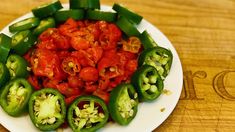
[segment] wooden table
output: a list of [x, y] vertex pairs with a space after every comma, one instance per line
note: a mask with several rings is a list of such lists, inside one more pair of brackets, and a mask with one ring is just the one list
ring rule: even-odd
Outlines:
[[[124, 4], [128, 7], [141, 15], [161, 30], [170, 40], [176, 49], [182, 62], [184, 74], [184, 83], [183, 90], [180, 101], [174, 111], [162, 125], [155, 129], [155, 131], [219, 131], [230, 131], [235, 130], [235, 60], [235, 0], [101, 0], [102, 4], [112, 5], [115, 2]], [[16, 18], [30, 11], [34, 7], [51, 0], [1, 0], [0, 7], [0, 28], [3, 28], [7, 24]], [[0, 131], [7, 131], [2, 127], [0, 127]], [[62, 0], [62, 2], [66, 2], [69, 0]]]

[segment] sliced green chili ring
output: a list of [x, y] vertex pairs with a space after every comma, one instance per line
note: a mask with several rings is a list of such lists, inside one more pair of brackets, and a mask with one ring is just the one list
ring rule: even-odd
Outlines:
[[32, 95], [33, 89], [29, 82], [25, 79], [21, 78], [17, 78], [12, 80], [2, 88], [0, 96], [0, 103], [4, 111], [10, 115], [16, 117], [16, 116], [20, 116], [25, 112], [27, 111], [28, 103], [31, 93]]
[[0, 35], [0, 54], [1, 58], [0, 56], [0, 62], [1, 62], [5, 63], [10, 51], [11, 47], [11, 38], [8, 36], [2, 33]]
[[44, 88], [42, 89], [37, 91], [32, 94], [29, 100], [29, 114], [32, 121], [35, 126], [39, 129], [43, 131], [48, 131], [57, 129], [62, 123], [64, 123], [66, 116], [66, 106], [64, 101], [64, 97], [60, 92], [55, 89], [49, 88]]
[[27, 66], [28, 64], [26, 60], [22, 57], [18, 55], [14, 54], [11, 54], [8, 58], [6, 64], [7, 67], [10, 73], [10, 78], [12, 79], [21, 77], [22, 78], [26, 78], [29, 74], [28, 69], [27, 71]]
[[55, 20], [58, 22], [63, 22], [67, 20], [69, 18], [71, 18], [75, 20], [80, 20], [84, 18], [84, 10], [80, 9], [72, 9], [68, 10], [65, 10], [56, 12], [54, 18], [55, 16]]
[[32, 28], [38, 26], [40, 22], [39, 18], [33, 17], [29, 18], [28, 18], [15, 23], [9, 26], [9, 31], [12, 32], [27, 30]]
[[143, 18], [143, 17], [135, 13], [120, 5], [115, 3], [112, 8], [114, 10], [121, 16], [124, 16], [125, 17], [129, 20], [135, 24], [139, 24]]
[[69, 106], [67, 115], [68, 121], [68, 122], [73, 131], [80, 132], [92, 132], [97, 130], [104, 126], [107, 122], [109, 117], [109, 114], [108, 109], [104, 101], [100, 98], [96, 96], [91, 96], [93, 95], [89, 96], [80, 96], [74, 100], [72, 104]]
[[142, 52], [139, 57], [138, 61], [138, 65], [139, 67], [145, 64], [147, 64], [155, 67], [163, 80], [164, 80], [167, 75], [169, 74], [171, 67], [173, 59], [173, 56], [171, 51], [162, 47], [155, 47], [153, 48], [147, 49]]
[[136, 25], [134, 25], [126, 18], [122, 16], [117, 20], [116, 24], [126, 35], [130, 37], [133, 36], [139, 36], [140, 34], [140, 33], [136, 27], [134, 26]]
[[96, 10], [88, 10], [86, 13], [86, 17], [87, 19], [96, 20], [103, 20], [105, 21], [112, 22], [116, 21], [117, 15], [117, 13], [111, 12], [102, 11]]
[[40, 24], [33, 30], [33, 34], [37, 36], [39, 35], [44, 31], [49, 28], [51, 28], [55, 27], [55, 20], [53, 18], [49, 17], [50, 18], [46, 18], [42, 20], [41, 20]]
[[139, 100], [142, 101], [152, 101], [159, 97], [161, 94], [163, 90], [164, 86], [163, 79], [162, 81], [160, 74], [159, 76], [157, 69], [152, 66], [148, 65], [144, 65], [138, 69], [133, 75], [131, 79], [131, 83], [133, 84], [137, 91], [139, 96]]
[[69, 0], [70, 9], [100, 9], [100, 0]]
[[110, 113], [111, 116], [114, 121], [121, 125], [128, 125], [134, 118], [136, 116], [138, 104], [138, 95], [134, 88], [131, 84], [120, 84], [111, 91], [109, 105], [108, 105]]
[[35, 43], [37, 39], [32, 33], [30, 30], [23, 30], [25, 31], [21, 31], [12, 36], [12, 40], [11, 47], [14, 52], [20, 55], [24, 55]]
[[10, 74], [8, 69], [4, 63], [0, 62], [0, 88], [2, 88], [7, 82], [10, 78]]
[[152, 48], [157, 46], [157, 44], [147, 31], [146, 30], [142, 33], [141, 34], [139, 37], [144, 48], [145, 49]]
[[62, 8], [63, 8], [60, 1], [58, 0], [53, 1], [52, 3], [48, 3], [37, 7], [33, 9], [32, 8], [32, 12], [34, 15], [35, 16], [39, 18], [44, 18], [52, 15], [57, 11]]

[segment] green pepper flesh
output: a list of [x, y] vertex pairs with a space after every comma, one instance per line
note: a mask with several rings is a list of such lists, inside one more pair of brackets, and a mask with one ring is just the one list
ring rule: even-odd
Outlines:
[[41, 130], [45, 131], [54, 130], [59, 127], [62, 123], [64, 123], [66, 112], [66, 106], [65, 104], [63, 95], [58, 91], [54, 89], [50, 88], [44, 88], [33, 93], [30, 98], [29, 101], [29, 114], [31, 119], [35, 126]]
[[55, 22], [54, 18], [50, 17], [46, 18], [41, 20], [39, 25], [33, 30], [33, 34], [37, 36], [39, 35], [44, 31], [49, 28], [51, 28], [55, 27]]
[[29, 72], [27, 70], [28, 63], [27, 62], [24, 58], [18, 55], [14, 54], [13, 54], [9, 56], [7, 60], [6, 65], [10, 73], [10, 75], [11, 79], [19, 77], [26, 78], [29, 74]]
[[107, 122], [108, 121], [109, 113], [106, 105], [102, 99], [96, 96], [87, 96], [83, 95], [85, 96], [80, 96], [74, 100], [72, 104], [69, 106], [68, 113], [68, 121], [73, 131], [79, 131], [84, 132], [91, 131], [95, 131], [99, 129], [104, 126]]
[[14, 52], [20, 55], [24, 55], [35, 43], [37, 39], [32, 33], [30, 30], [23, 30], [25, 31], [21, 31], [17, 33], [12, 37], [12, 41], [11, 46]]
[[8, 36], [2, 33], [0, 35], [0, 54], [1, 58], [0, 56], [0, 62], [5, 63], [9, 54], [11, 47], [11, 38]]
[[167, 75], [169, 74], [173, 59], [173, 56], [171, 51], [162, 47], [153, 47], [155, 48], [150, 48], [145, 50], [141, 53], [139, 58], [138, 61], [138, 65], [139, 67], [145, 64], [153, 66], [157, 69], [158, 73], [160, 74], [162, 79], [164, 80]]
[[10, 74], [9, 71], [4, 63], [0, 62], [0, 88], [2, 88], [7, 82], [10, 78]]
[[113, 120], [119, 124], [122, 125], [128, 125], [134, 118], [136, 116], [138, 103], [138, 95], [134, 88], [131, 84], [119, 84], [118, 86], [113, 89], [110, 95], [110, 101], [108, 107], [109, 105], [110, 114]]
[[37, 7], [33, 9], [32, 8], [32, 12], [34, 15], [35, 16], [41, 19], [42, 18], [44, 18], [52, 15], [57, 11], [62, 8], [63, 8], [63, 7], [60, 1], [58, 0], [56, 0], [50, 3], [45, 4]]
[[1, 94], [0, 97], [1, 98], [0, 103], [2, 107], [9, 115], [14, 116], [19, 116], [26, 111], [27, 106], [28, 102], [29, 99], [31, 94], [32, 94], [33, 90], [32, 86], [30, 85], [28, 81], [22, 78], [18, 78], [12, 80], [2, 88]]
[[27, 18], [13, 24], [9, 26], [9, 31], [12, 32], [27, 30], [32, 28], [38, 26], [40, 22], [39, 18], [33, 17], [29, 17], [31, 18]]
[[100, 0], [69, 0], [70, 9], [100, 9]]
[[163, 91], [164, 85], [163, 81], [158, 73], [158, 72], [155, 67], [148, 65], [144, 65], [138, 69], [133, 75], [131, 79], [131, 83], [133, 84], [137, 91], [138, 92], [140, 101], [152, 101], [159, 97]]

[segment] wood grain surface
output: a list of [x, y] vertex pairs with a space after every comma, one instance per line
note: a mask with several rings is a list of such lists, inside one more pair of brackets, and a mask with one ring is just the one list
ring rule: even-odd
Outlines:
[[[111, 5], [115, 2], [124, 4], [129, 8], [141, 15], [150, 22], [160, 29], [170, 40], [176, 49], [182, 62], [184, 74], [184, 84], [181, 98], [174, 111], [164, 123], [153, 131], [155, 132], [162, 131], [176, 131], [180, 132], [197, 131], [203, 131], [228, 132], [235, 131], [235, 61], [235, 0], [101, 0], [101, 4]], [[16, 18], [28, 12], [34, 7], [51, 0], [1, 0], [0, 5], [0, 29]], [[0, 131], [7, 131], [4, 127], [0, 126]], [[68, 2], [68, 0], [60, 0], [64, 3]]]

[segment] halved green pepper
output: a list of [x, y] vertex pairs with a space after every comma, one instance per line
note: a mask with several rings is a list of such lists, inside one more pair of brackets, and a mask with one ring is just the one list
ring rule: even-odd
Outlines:
[[73, 131], [78, 132], [93, 132], [99, 129], [104, 126], [107, 122], [109, 117], [109, 113], [106, 105], [104, 101], [100, 98], [96, 96], [88, 96], [82, 95], [84, 96], [80, 96], [74, 100], [72, 104], [69, 106], [67, 115], [68, 121], [69, 124]]
[[43, 131], [48, 131], [57, 129], [62, 123], [64, 123], [66, 115], [66, 106], [65, 104], [63, 95], [58, 91], [56, 89], [48, 88], [44, 88], [42, 89], [37, 91], [32, 94], [29, 100], [29, 114], [32, 121], [35, 126], [39, 129]]
[[37, 39], [32, 33], [30, 30], [23, 30], [25, 31], [21, 31], [17, 33], [13, 36], [12, 35], [12, 40], [11, 47], [14, 52], [20, 55], [24, 55], [35, 43]]
[[9, 31], [12, 32], [27, 30], [32, 28], [38, 26], [40, 22], [39, 18], [35, 17], [29, 17], [31, 18], [27, 18], [13, 24], [9, 26]]
[[164, 80], [166, 76], [167, 76], [170, 71], [171, 66], [172, 64], [173, 56], [171, 51], [162, 47], [153, 47], [155, 48], [150, 48], [143, 51], [140, 55], [138, 61], [138, 65], [139, 67], [145, 64], [147, 64], [155, 67], [163, 80]]
[[9, 71], [4, 63], [0, 62], [0, 88], [2, 88], [10, 78], [10, 74]]
[[55, 20], [51, 17], [49, 17], [41, 20], [39, 25], [33, 30], [33, 34], [37, 36], [39, 35], [44, 31], [49, 28], [51, 28], [55, 27]]
[[138, 95], [134, 88], [131, 84], [120, 84], [111, 91], [109, 105], [108, 105], [110, 113], [111, 116], [114, 121], [121, 125], [127, 125], [133, 120], [137, 113], [138, 101]]
[[0, 35], [0, 62], [1, 62], [5, 63], [10, 51], [11, 47], [11, 38], [8, 36], [2, 33]]
[[133, 75], [131, 79], [131, 83], [133, 84], [137, 91], [139, 96], [139, 100], [142, 101], [152, 101], [156, 99], [156, 98], [160, 96], [163, 90], [164, 85], [163, 81], [158, 73], [158, 71], [152, 66], [148, 65], [144, 65], [138, 69]]
[[14, 116], [19, 116], [23, 114], [23, 113], [27, 111], [28, 101], [33, 91], [33, 89], [32, 87], [26, 79], [21, 78], [17, 78], [17, 79], [12, 80], [2, 88], [0, 98], [0, 103], [4, 111], [8, 113], [9, 115]]
[[26, 60], [22, 57], [18, 55], [14, 54], [13, 54], [9, 56], [7, 60], [6, 65], [10, 73], [10, 78], [12, 79], [18, 77], [25, 78], [29, 75], [29, 71], [27, 69], [28, 64]]

